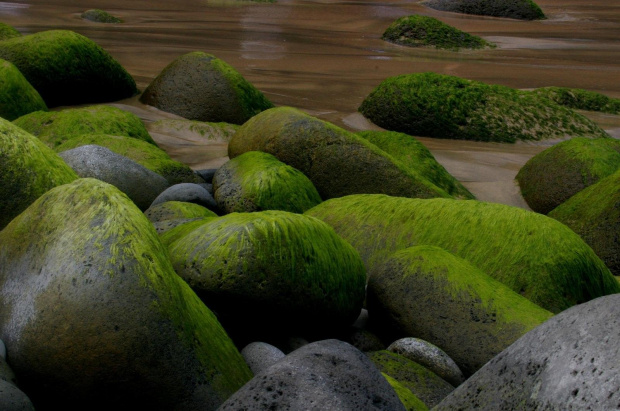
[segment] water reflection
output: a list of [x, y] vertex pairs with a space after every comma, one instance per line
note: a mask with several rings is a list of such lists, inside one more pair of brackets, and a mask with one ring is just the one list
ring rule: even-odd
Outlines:
[[251, 7], [247, 7], [244, 12], [240, 21], [241, 28], [243, 32], [241, 43], [241, 58], [248, 60], [275, 60], [284, 58], [288, 50], [286, 40], [282, 35], [283, 29], [277, 22], [285, 22], [290, 16], [290, 7], [283, 5], [280, 7], [271, 7], [268, 5], [254, 5]]
[[0, 16], [18, 16], [24, 13], [24, 11], [30, 7], [28, 4], [8, 2], [0, 2]]

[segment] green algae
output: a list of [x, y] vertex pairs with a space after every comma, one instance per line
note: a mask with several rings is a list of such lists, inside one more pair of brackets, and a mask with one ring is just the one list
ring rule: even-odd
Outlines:
[[72, 181], [78, 178], [74, 171], [55, 153], [34, 137], [4, 119], [0, 119], [0, 229], [4, 228], [12, 219], [24, 210], [39, 197], [52, 188]]
[[40, 94], [49, 107], [114, 101], [133, 96], [138, 92], [134, 81], [127, 71], [102, 48], [89, 39], [75, 32], [64, 30], [51, 30], [13, 38], [0, 42], [0, 57], [13, 63], [30, 83]]
[[518, 19], [525, 20], [536, 20], [545, 19], [546, 17], [540, 7], [533, 0], [427, 0], [421, 3], [429, 7], [437, 10], [460, 13]]
[[585, 243], [570, 229], [550, 218], [518, 208], [498, 204], [442, 199], [421, 200], [392, 197], [381, 195], [354, 195], [324, 202], [305, 213], [328, 223], [359, 252], [369, 270], [395, 251], [417, 245], [434, 245], [468, 261], [489, 275], [536, 304], [554, 313], [599, 296], [620, 292], [620, 287], [603, 263]]
[[444, 167], [438, 163], [430, 151], [421, 143], [413, 137], [403, 133], [384, 131], [365, 131], [356, 133], [389, 154], [411, 170], [417, 170], [418, 173], [437, 186], [456, 198], [469, 199], [475, 198], [462, 184], [446, 171]]
[[86, 11], [81, 14], [81, 18], [85, 19], [90, 21], [102, 23], [120, 23], [124, 22], [120, 19], [103, 10], [97, 9], [91, 9]]
[[7, 24], [0, 22], [0, 41], [9, 39], [22, 36], [20, 32], [18, 31], [13, 27]]
[[613, 114], [620, 114], [620, 99], [616, 98], [612, 98], [600, 93], [595, 92], [582, 89], [561, 87], [543, 87], [531, 92], [548, 98], [561, 105], [574, 109], [603, 112]]
[[208, 209], [202, 206], [197, 204], [179, 201], [168, 201], [154, 205], [144, 212], [146, 216], [151, 222], [157, 222], [176, 219], [187, 218], [218, 217], [215, 213]]
[[482, 141], [513, 142], [520, 140], [539, 140], [570, 137], [610, 137], [590, 119], [533, 93], [498, 85], [492, 85], [451, 76], [428, 73], [417, 73], [388, 78], [372, 91], [361, 104], [359, 111], [374, 123], [386, 129], [413, 135]]
[[281, 162], [270, 154], [254, 151], [250, 151], [236, 157], [220, 167], [214, 176], [213, 182], [214, 188], [214, 197], [220, 208], [226, 212], [248, 212], [268, 210], [278, 210], [302, 213], [320, 203], [321, 199], [316, 189], [310, 180], [298, 170]]
[[462, 48], [472, 49], [495, 48], [494, 44], [486, 41], [480, 37], [471, 35], [432, 17], [417, 15], [403, 16], [394, 22], [387, 28], [383, 34], [382, 39], [397, 44], [412, 47], [434, 47], [438, 49], [445, 49], [456, 51]]
[[209, 217], [204, 217], [206, 218], [197, 219], [193, 221], [188, 221], [162, 233], [160, 237], [162, 243], [168, 248], [173, 244], [178, 241], [183, 237], [196, 229], [209, 222], [213, 218]]
[[45, 103], [39, 94], [12, 63], [0, 59], [0, 117], [11, 121], [23, 115], [36, 111], [43, 110], [47, 110]]
[[61, 111], [47, 112], [34, 112], [14, 120], [14, 124], [36, 136], [51, 148], [55, 149], [70, 139], [89, 134], [104, 134], [122, 136], [138, 139], [156, 145], [139, 118], [131, 113], [111, 106], [99, 105], [81, 108], [67, 109]]
[[382, 372], [383, 377], [387, 380], [394, 390], [407, 411], [428, 411], [428, 407], [417, 397], [407, 388], [396, 380], [387, 374]]

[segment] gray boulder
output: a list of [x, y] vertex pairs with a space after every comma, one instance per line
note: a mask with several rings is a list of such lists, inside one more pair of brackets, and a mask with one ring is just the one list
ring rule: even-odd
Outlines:
[[168, 188], [159, 194], [152, 203], [150, 207], [169, 201], [174, 201], [192, 203], [200, 205], [213, 211], [217, 211], [217, 205], [213, 197], [208, 190], [198, 184], [190, 183], [179, 183]]
[[5, 411], [34, 411], [34, 407], [27, 395], [14, 385], [4, 380], [0, 380], [0, 410]]
[[107, 148], [95, 145], [87, 145], [65, 151], [59, 154], [72, 169], [82, 178], [95, 178], [115, 186], [123, 192], [142, 210], [146, 210], [157, 196], [168, 188], [168, 181], [163, 177], [128, 158], [115, 153]]
[[391, 386], [367, 357], [349, 344], [336, 340], [325, 340], [309, 344], [295, 351], [257, 375], [223, 404], [219, 410], [261, 409], [304, 410], [401, 410], [405, 409]]
[[285, 354], [278, 348], [270, 344], [262, 342], [253, 342], [244, 347], [241, 353], [253, 373], [256, 374], [268, 368], [279, 360], [286, 356]]

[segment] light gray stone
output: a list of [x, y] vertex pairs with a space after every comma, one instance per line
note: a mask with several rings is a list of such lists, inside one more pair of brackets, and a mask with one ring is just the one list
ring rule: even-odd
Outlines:
[[285, 355], [281, 350], [274, 346], [263, 342], [253, 342], [244, 347], [241, 353], [250, 368], [254, 374], [258, 373], [269, 367], [285, 356]]
[[5, 411], [34, 411], [34, 406], [26, 394], [14, 385], [4, 380], [0, 380], [0, 410]]

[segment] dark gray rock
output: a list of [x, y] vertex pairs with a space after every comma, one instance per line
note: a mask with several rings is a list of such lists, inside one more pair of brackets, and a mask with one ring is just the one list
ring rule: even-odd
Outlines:
[[212, 168], [214, 169], [209, 169], [195, 170], [196, 173], [208, 183], [212, 183], [213, 178], [217, 169], [218, 168]]
[[188, 183], [180, 183], [182, 184], [177, 184], [170, 187], [157, 196], [150, 206], [152, 206], [169, 201], [177, 201], [197, 204], [207, 208], [213, 211], [217, 211], [217, 206], [213, 197], [205, 188], [198, 184]]
[[241, 353], [253, 373], [256, 374], [268, 368], [279, 360], [286, 356], [285, 354], [278, 348], [270, 344], [262, 342], [253, 342], [244, 347]]
[[261, 409], [298, 410], [401, 410], [405, 409], [391, 386], [365, 355], [349, 344], [336, 340], [324, 340], [309, 344], [295, 351], [257, 375], [223, 404], [219, 410]]
[[29, 398], [18, 388], [14, 385], [4, 380], [0, 380], [0, 410], [5, 411], [34, 411], [35, 408]]
[[16, 377], [13, 371], [3, 358], [0, 358], [0, 380], [3, 380], [10, 383], [17, 386]]
[[352, 327], [351, 328], [350, 332], [342, 339], [354, 346], [361, 351], [366, 352], [383, 350], [387, 347], [378, 336], [369, 330]]
[[568, 309], [526, 334], [491, 360], [438, 405], [436, 410], [472, 409], [512, 410], [517, 409], [556, 410], [609, 410], [619, 408], [620, 399], [620, 293], [596, 299]]
[[85, 145], [63, 152], [59, 154], [72, 169], [82, 178], [95, 178], [113, 185], [122, 191], [142, 210], [146, 210], [156, 197], [168, 187], [168, 183], [165, 178], [128, 158], [115, 153], [107, 148], [95, 145]]

